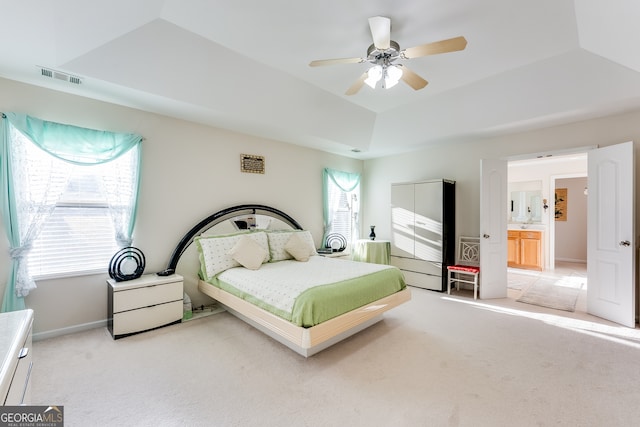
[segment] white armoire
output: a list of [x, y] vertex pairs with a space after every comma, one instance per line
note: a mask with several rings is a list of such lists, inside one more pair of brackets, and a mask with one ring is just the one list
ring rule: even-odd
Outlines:
[[446, 291], [447, 272], [446, 266], [455, 263], [455, 181], [441, 179], [434, 180], [404, 183], [395, 183], [391, 185], [391, 264], [403, 270], [407, 285], [438, 291]]

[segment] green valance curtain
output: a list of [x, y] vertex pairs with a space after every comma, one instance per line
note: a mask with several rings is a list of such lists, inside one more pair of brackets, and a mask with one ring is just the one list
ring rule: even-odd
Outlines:
[[117, 133], [84, 128], [42, 120], [24, 114], [12, 113], [5, 113], [6, 119], [18, 130], [46, 152], [62, 160], [75, 164], [88, 165], [104, 163], [113, 160], [138, 145], [142, 139], [141, 135], [125, 133]]
[[50, 156], [38, 156], [31, 143], [52, 156], [66, 163], [89, 166], [109, 162], [132, 150], [136, 151], [136, 166], [132, 177], [130, 171], [125, 171], [130, 190], [123, 189], [113, 182], [104, 182], [119, 244], [130, 246], [135, 219], [139, 181], [139, 155], [142, 137], [136, 134], [101, 131], [46, 121], [19, 113], [5, 113], [2, 117], [0, 141], [0, 212], [9, 242], [9, 251], [12, 263], [2, 305], [2, 312], [24, 309], [24, 297], [36, 286], [28, 271], [26, 257], [32, 244], [65, 188], [70, 173], [58, 163], [54, 167]]

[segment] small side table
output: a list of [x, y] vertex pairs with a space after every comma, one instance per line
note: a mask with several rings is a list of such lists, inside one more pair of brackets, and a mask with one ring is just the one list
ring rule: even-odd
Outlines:
[[139, 278], [127, 281], [117, 282], [112, 279], [108, 279], [108, 329], [114, 339], [181, 322], [183, 315], [183, 277], [177, 274], [166, 276], [158, 276], [154, 274], [146, 274]]
[[356, 241], [352, 253], [352, 259], [358, 261], [389, 265], [390, 263], [390, 241], [386, 240], [377, 240], [361, 239]]

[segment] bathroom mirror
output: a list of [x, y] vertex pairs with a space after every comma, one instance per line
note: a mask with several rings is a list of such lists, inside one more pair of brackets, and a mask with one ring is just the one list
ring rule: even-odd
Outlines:
[[543, 205], [541, 188], [542, 184], [541, 181], [530, 181], [528, 182], [510, 183], [509, 186], [511, 190], [510, 193], [509, 205], [510, 222], [523, 223], [540, 223], [542, 220], [542, 215]]

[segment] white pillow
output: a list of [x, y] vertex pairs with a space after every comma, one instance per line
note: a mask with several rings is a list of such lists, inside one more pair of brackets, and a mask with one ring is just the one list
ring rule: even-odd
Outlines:
[[315, 244], [312, 236], [310, 232], [306, 230], [303, 231], [278, 231], [268, 232], [267, 234], [269, 245], [269, 249], [271, 258], [270, 261], [273, 262], [292, 259], [292, 255], [286, 251], [285, 247], [292, 235], [297, 234], [304, 241], [306, 241], [309, 246], [311, 256], [316, 254]]
[[241, 266], [241, 265], [228, 254], [242, 236], [248, 236], [257, 242], [266, 252], [263, 263], [269, 261], [269, 246], [266, 233], [262, 232], [245, 232], [237, 234], [224, 236], [201, 236], [196, 239], [196, 245], [199, 252], [201, 267], [201, 276], [206, 280], [230, 268]]
[[297, 260], [305, 262], [309, 260], [310, 255], [312, 255], [311, 249], [306, 239], [301, 238], [301, 233], [292, 233], [292, 234], [285, 246], [285, 250]]
[[243, 235], [236, 243], [232, 249], [227, 253], [236, 261], [244, 267], [251, 270], [258, 270], [268, 255], [268, 252], [258, 243], [248, 235]]

